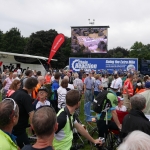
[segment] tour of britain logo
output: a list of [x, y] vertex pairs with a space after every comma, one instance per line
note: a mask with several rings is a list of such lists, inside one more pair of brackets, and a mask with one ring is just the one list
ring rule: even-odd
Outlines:
[[95, 70], [97, 69], [97, 64], [90, 63], [86, 60], [75, 59], [74, 61], [73, 59], [71, 66], [74, 71], [80, 71], [81, 69], [86, 71]]

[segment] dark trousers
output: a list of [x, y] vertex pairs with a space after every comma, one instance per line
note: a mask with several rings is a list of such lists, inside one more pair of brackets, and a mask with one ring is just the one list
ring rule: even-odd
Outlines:
[[107, 90], [107, 87], [103, 87], [104, 90]]
[[96, 97], [99, 93], [99, 91], [94, 91], [94, 96]]
[[13, 135], [17, 136], [16, 140], [17, 144], [20, 148], [20, 149], [25, 145], [29, 145], [30, 143], [26, 132], [23, 133], [19, 135], [15, 135], [15, 134]]
[[104, 120], [97, 120], [97, 125], [98, 129], [99, 137], [105, 137], [105, 140], [107, 138], [108, 130], [108, 129], [113, 130], [118, 130], [118, 128], [116, 124], [114, 124], [116, 123], [112, 121], [108, 121], [108, 125], [106, 125], [106, 121]]

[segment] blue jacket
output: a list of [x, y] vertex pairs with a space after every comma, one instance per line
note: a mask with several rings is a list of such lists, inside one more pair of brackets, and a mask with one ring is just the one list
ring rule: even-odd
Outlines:
[[54, 92], [54, 99], [52, 100], [57, 100], [58, 98], [57, 90], [59, 87], [59, 82], [55, 80], [54, 80], [51, 87], [52, 88], [52, 92]]

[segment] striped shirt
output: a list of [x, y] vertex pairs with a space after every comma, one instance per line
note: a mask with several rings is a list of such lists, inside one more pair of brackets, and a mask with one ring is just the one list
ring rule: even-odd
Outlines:
[[66, 98], [67, 90], [64, 88], [60, 86], [57, 91], [58, 95], [58, 106], [59, 110], [60, 108], [64, 108], [66, 105]]

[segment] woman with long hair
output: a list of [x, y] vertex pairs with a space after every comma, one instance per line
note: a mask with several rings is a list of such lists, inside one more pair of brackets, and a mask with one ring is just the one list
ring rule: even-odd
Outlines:
[[3, 89], [2, 98], [3, 100], [6, 96], [6, 94], [9, 89], [9, 88], [13, 81], [13, 72], [10, 72], [8, 77], [4, 80], [3, 85]]
[[6, 97], [9, 97], [16, 91], [20, 88], [21, 84], [20, 80], [14, 80], [10, 86], [9, 89], [6, 94]]

